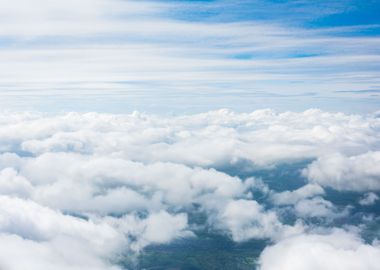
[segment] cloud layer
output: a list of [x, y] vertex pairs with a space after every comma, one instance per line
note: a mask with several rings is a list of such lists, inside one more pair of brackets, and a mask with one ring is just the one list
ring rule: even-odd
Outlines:
[[[48, 269], [55, 265], [55, 269], [120, 269], [119, 262], [132, 261], [149, 245], [165, 244], [183, 238], [196, 238], [199, 231], [207, 231], [227, 237], [236, 242], [243, 242], [255, 239], [267, 240], [276, 243], [262, 254], [262, 269], [274, 269], [269, 258], [288, 244], [296, 250], [311, 238], [322, 242], [321, 257], [326, 253], [324, 248], [337, 235], [320, 236], [317, 224], [326, 224], [329, 229], [332, 220], [347, 217], [351, 208], [336, 205], [327, 198], [324, 187], [357, 191], [361, 197], [355, 202], [363, 206], [376, 204], [379, 175], [376, 165], [378, 156], [380, 120], [374, 116], [362, 116], [327, 113], [319, 110], [311, 110], [300, 113], [277, 113], [268, 109], [245, 114], [238, 114], [224, 109], [201, 114], [173, 117], [166, 117], [137, 113], [121, 115], [89, 113], [85, 114], [73, 113], [52, 116], [26, 113], [5, 113], [0, 116], [0, 222], [1, 250], [0, 265], [8, 269], [20, 269], [27, 265], [29, 269]], [[256, 170], [272, 171], [282, 164], [295, 164], [306, 163], [298, 173], [305, 183], [297, 189], [273, 190], [262, 179], [253, 176]], [[361, 244], [343, 232], [337, 237], [347, 238], [355, 254], [354, 263], [366, 260], [364, 250], [375, 254], [378, 248]], [[12, 260], [12, 250], [19, 250], [24, 260]], [[285, 253], [280, 260], [293, 260]], [[337, 260], [344, 260], [346, 254], [337, 255]], [[339, 253], [333, 244], [330, 252]], [[292, 222], [286, 219], [289, 215], [294, 217]], [[7, 245], [13, 248], [5, 252]]]
[[[316, 7], [318, 12], [313, 11], [313, 4], [299, 3], [304, 6], [301, 11], [294, 11], [292, 4], [280, 3], [273, 7], [263, 1], [254, 1], [254, 7], [247, 5], [247, 1], [234, 2], [233, 6], [252, 13], [253, 17], [223, 19], [215, 14], [219, 10], [232, 10], [231, 3], [225, 1], [197, 4], [186, 1], [149, 1], [93, 0], [63, 1], [33, 0], [33, 4], [26, 0], [5, 1], [1, 0], [0, 45], [0, 94], [2, 107], [14, 109], [35, 109], [45, 111], [75, 110], [106, 111], [131, 111], [136, 108], [149, 111], [180, 111], [209, 110], [212, 102], [219, 105], [214, 108], [225, 107], [251, 109], [267, 106], [283, 109], [304, 109], [317, 104], [328, 109], [344, 109], [351, 103], [350, 110], [371, 111], [378, 108], [378, 104], [379, 36], [369, 34], [380, 29], [377, 24], [339, 27], [334, 26], [310, 28], [302, 24], [291, 24], [288, 17], [274, 16], [259, 21], [262, 11], [282, 10], [311, 17], [345, 12], [347, 7], [338, 2], [330, 9]], [[196, 15], [203, 6], [210, 18], [205, 20]]]

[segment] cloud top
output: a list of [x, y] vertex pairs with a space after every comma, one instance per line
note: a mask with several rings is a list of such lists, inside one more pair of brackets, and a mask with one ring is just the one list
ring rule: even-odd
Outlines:
[[[378, 252], [376, 247], [366, 245], [346, 234], [331, 232], [333, 220], [347, 218], [353, 206], [336, 206], [324, 188], [329, 187], [340, 191], [353, 190], [360, 195], [354, 203], [367, 207], [377, 201], [377, 165], [380, 121], [376, 116], [361, 116], [310, 110], [300, 113], [279, 113], [269, 110], [262, 110], [241, 114], [226, 110], [220, 110], [194, 115], [166, 117], [139, 113], [124, 115], [89, 113], [71, 113], [52, 116], [26, 113], [4, 113], [0, 115], [0, 223], [1, 249], [11, 246], [20, 251], [30, 269], [47, 268], [54, 264], [60, 269], [120, 269], [119, 262], [135, 262], [138, 255], [148, 246], [166, 244], [183, 239], [197, 238], [200, 232], [212, 233], [242, 243], [253, 240], [264, 240], [273, 243], [262, 255], [262, 269], [273, 269], [267, 258], [289, 244], [295, 250], [313, 240], [322, 246], [321, 257], [327, 249], [334, 253], [333, 260], [344, 260], [348, 253], [355, 255], [353, 264], [361, 262], [364, 250], [372, 254]], [[265, 176], [255, 175], [257, 171], [270, 172], [281, 166], [291, 166], [295, 164], [302, 167], [295, 173], [303, 182], [299, 188], [272, 189]], [[11, 260], [12, 251], [6, 251], [0, 262], [10, 269], [20, 269], [20, 262]], [[350, 252], [339, 255], [339, 249], [329, 239], [349, 241]], [[331, 236], [321, 236], [318, 227], [322, 223], [324, 228]], [[288, 253], [279, 259], [290, 260]], [[314, 261], [309, 253], [304, 257]], [[364, 216], [358, 222], [372, 217]], [[282, 178], [274, 179], [279, 185]]]

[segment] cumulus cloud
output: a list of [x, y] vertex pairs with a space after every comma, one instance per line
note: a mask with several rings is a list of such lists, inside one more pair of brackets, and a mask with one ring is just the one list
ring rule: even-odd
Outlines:
[[[2, 253], [0, 260], [0, 265], [6, 269], [20, 269], [24, 268], [33, 269], [52, 269], [54, 265], [58, 269], [119, 269], [116, 267], [111, 267], [112, 263], [105, 263], [124, 248], [122, 247], [127, 247], [126, 239], [117, 231], [109, 225], [105, 223], [97, 223], [65, 215], [59, 212], [46, 207], [41, 206], [32, 201], [4, 196], [0, 196], [0, 236], [2, 240], [0, 246]], [[20, 258], [18, 261], [13, 258]]]
[[296, 216], [303, 218], [334, 218], [343, 216], [349, 213], [347, 208], [343, 211], [339, 211], [332, 202], [326, 200], [322, 197], [325, 193], [324, 189], [320, 186], [316, 184], [307, 184], [301, 188], [291, 191], [285, 191], [278, 193], [272, 193], [270, 198], [273, 203], [278, 206], [289, 206], [292, 212], [296, 214]]
[[358, 236], [341, 230], [335, 230], [328, 234], [303, 234], [283, 240], [276, 244], [265, 249], [261, 255], [260, 260], [260, 270], [273, 270], [277, 269], [290, 270], [302, 270], [306, 269], [313, 270], [350, 270], [363, 269], [374, 270], [380, 269], [378, 258], [380, 255], [380, 247], [375, 244], [372, 245], [364, 243]]
[[190, 231], [188, 229], [188, 221], [186, 213], [176, 214], [170, 214], [167, 212], [162, 210], [148, 216], [146, 219], [142, 219], [134, 215], [128, 215], [121, 218], [107, 217], [106, 221], [128, 236], [129, 239], [133, 239], [128, 246], [130, 248], [135, 252], [140, 252], [145, 247], [151, 244], [164, 244], [168, 243], [174, 239], [181, 238], [192, 237], [195, 235]]
[[7, 168], [0, 171], [0, 194], [11, 195], [13, 195], [19, 197], [25, 197], [25, 198], [29, 197], [31, 192], [32, 192], [33, 187], [30, 183], [25, 177], [18, 175], [17, 171], [16, 171], [12, 168]]
[[304, 172], [304, 173], [311, 182], [339, 190], [354, 191], [376, 191], [380, 190], [380, 152], [376, 151], [374, 152], [370, 152], [358, 155], [348, 156], [337, 154], [321, 157], [310, 165], [308, 167]]
[[298, 226], [292, 228], [284, 225], [279, 221], [275, 212], [266, 212], [256, 201], [240, 200], [236, 200], [228, 203], [221, 214], [220, 220], [221, 222], [219, 226], [224, 226], [231, 235], [232, 239], [239, 242], [254, 238], [257, 239], [273, 239], [281, 237], [281, 235], [289, 233], [293, 230], [302, 230], [302, 227]]
[[85, 114], [72, 113], [54, 117], [46, 117], [35, 115], [2, 115], [3, 129], [0, 133], [2, 152], [25, 152], [36, 155], [48, 152], [72, 152], [86, 154], [110, 155], [141, 162], [153, 162], [158, 161], [179, 163], [191, 166], [216, 166], [233, 164], [241, 160], [246, 160], [259, 165], [267, 165], [275, 162], [313, 158], [338, 152], [344, 155], [354, 155], [366, 153], [379, 147], [378, 133], [380, 128], [379, 119], [375, 117], [328, 113], [317, 110], [309, 110], [302, 113], [279, 113], [269, 110], [261, 110], [250, 113], [239, 114], [226, 110], [221, 110], [196, 115], [173, 117], [159, 117], [137, 113], [129, 115], [112, 115], [91, 113]]
[[376, 193], [372, 192], [368, 192], [370, 193], [366, 193], [359, 201], [359, 204], [365, 206], [373, 205], [374, 204], [379, 200], [379, 196]]
[[294, 204], [304, 199], [310, 198], [318, 195], [322, 195], [325, 193], [323, 189], [323, 188], [318, 185], [314, 184], [308, 184], [296, 190], [292, 191], [286, 191], [278, 193], [274, 193], [272, 196], [272, 201], [277, 205], [283, 205]]
[[101, 258], [90, 253], [88, 247], [79, 246], [75, 241], [56, 240], [52, 242], [37, 242], [26, 239], [16, 235], [4, 234], [0, 234], [0, 252], [0, 267], [3, 269], [15, 270], [24, 269], [29, 269], [33, 270], [44, 269], [71, 270], [78, 270], [83, 269], [88, 270], [92, 269], [99, 270], [120, 270], [123, 269], [105, 261]]
[[314, 197], [316, 198], [302, 200], [296, 203], [294, 207], [295, 211], [298, 216], [305, 217], [324, 217], [331, 218], [336, 217], [343, 216], [348, 214], [348, 209], [342, 212], [338, 212], [338, 209], [334, 206], [332, 202], [326, 200], [320, 197]]
[[[119, 269], [115, 265], [126, 256], [134, 256], [150, 244], [166, 244], [176, 239], [196, 237], [198, 230], [204, 229], [227, 236], [238, 243], [255, 239], [269, 239], [276, 243], [309, 229], [303, 222], [311, 218], [341, 217], [340, 209], [325, 198], [326, 194], [322, 186], [338, 187], [366, 187], [358, 190], [372, 190], [376, 185], [376, 173], [377, 151], [371, 151], [379, 146], [378, 134], [380, 123], [377, 117], [348, 115], [311, 110], [300, 113], [278, 113], [268, 110], [239, 114], [224, 109], [195, 115], [166, 117], [137, 113], [122, 115], [90, 113], [85, 114], [73, 113], [52, 116], [26, 113], [4, 113], [0, 115], [0, 231], [4, 244], [20, 248], [29, 264], [49, 269], [48, 263], [56, 264], [58, 269], [85, 269], [87, 260], [92, 260], [91, 269]], [[312, 182], [294, 190], [274, 191], [261, 179], [251, 176], [257, 170], [272, 171], [279, 165], [313, 161], [302, 173]], [[334, 153], [340, 153], [341, 165], [331, 169], [324, 160], [330, 156], [335, 158]], [[21, 269], [19, 263], [3, 258], [0, 262], [10, 269]], [[294, 221], [285, 221], [281, 211], [288, 208], [296, 216]], [[192, 213], [205, 216], [203, 223], [192, 220]], [[327, 168], [329, 172], [318, 178], [318, 172]], [[247, 177], [237, 176], [232, 171], [244, 172]], [[351, 168], [349, 173], [344, 170], [346, 162]], [[351, 176], [335, 179], [338, 174]], [[75, 244], [78, 249], [66, 249]], [[365, 201], [374, 200], [371, 194]], [[51, 256], [53, 261], [45, 260]]]
[[[131, 214], [119, 218], [111, 217], [104, 218], [97, 216], [89, 217], [85, 219], [63, 214], [59, 211], [40, 205], [32, 201], [4, 196], [0, 196], [0, 236], [3, 240], [0, 245], [0, 250], [9, 250], [1, 254], [0, 264], [8, 269], [19, 269], [23, 265], [30, 269], [50, 268], [55, 264], [57, 269], [120, 269], [112, 265], [132, 252], [139, 252], [146, 246], [150, 244], [161, 244], [169, 242], [174, 239], [193, 236], [191, 232], [186, 230], [188, 225], [186, 214], [173, 215], [163, 211], [151, 214], [144, 218]], [[8, 258], [3, 254], [11, 254], [17, 251], [21, 252], [22, 261], [14, 261], [12, 257]], [[15, 250], [9, 249], [9, 247], [15, 248]]]

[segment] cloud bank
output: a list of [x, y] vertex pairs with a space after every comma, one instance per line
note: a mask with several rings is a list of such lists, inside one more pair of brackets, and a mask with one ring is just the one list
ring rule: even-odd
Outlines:
[[[343, 229], [333, 232], [331, 222], [335, 219], [344, 219], [352, 208], [336, 205], [326, 197], [325, 187], [343, 191], [349, 190], [359, 193], [358, 203], [364, 206], [376, 204], [379, 180], [378, 161], [380, 119], [375, 115], [361, 116], [310, 110], [300, 113], [279, 113], [269, 110], [263, 110], [240, 114], [225, 109], [194, 115], [166, 117], [137, 113], [122, 115], [90, 113], [85, 114], [71, 113], [51, 116], [31, 113], [4, 113], [0, 115], [0, 236], [0, 266], [9, 269], [53, 269], [122, 269], [122, 262], [133, 262], [147, 246], [165, 244], [182, 239], [197, 238], [200, 231], [207, 231], [227, 237], [238, 243], [249, 241], [253, 239], [270, 241], [273, 245], [266, 248], [261, 257], [262, 269], [278, 269], [278, 265], [271, 263], [276, 255], [284, 270], [294, 260], [291, 256], [300, 250], [306, 252], [292, 269], [303, 269], [318, 258], [326, 255], [345, 269], [347, 257], [355, 266], [365, 261], [370, 269], [376, 269], [372, 255], [379, 252], [376, 245], [366, 244]], [[299, 188], [276, 191], [265, 182], [265, 177], [253, 176], [256, 170], [271, 171], [284, 164], [304, 164], [298, 173], [304, 182]], [[306, 248], [311, 243], [316, 243], [317, 256]], [[321, 235], [319, 228], [322, 223], [325, 228], [326, 233]], [[286, 220], [285, 215], [294, 216], [292, 221]], [[14, 260], [16, 250], [21, 260]], [[317, 269], [330, 269], [326, 264]], [[284, 247], [290, 247], [289, 251], [283, 251]]]

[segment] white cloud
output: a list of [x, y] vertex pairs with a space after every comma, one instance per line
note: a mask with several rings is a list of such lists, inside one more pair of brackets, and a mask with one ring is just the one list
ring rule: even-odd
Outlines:
[[16, 235], [4, 234], [0, 234], [0, 265], [3, 269], [12, 270], [28, 269], [33, 270], [46, 269], [69, 270], [78, 270], [82, 269], [87, 270], [121, 270], [121, 268], [106, 262], [90, 253], [87, 247], [84, 247], [75, 242], [65, 242], [65, 240], [56, 240], [52, 242], [37, 242], [25, 239]]
[[276, 205], [281, 206], [293, 206], [292, 211], [299, 217], [305, 218], [312, 217], [318, 217], [331, 218], [340, 217], [348, 214], [348, 208], [343, 211], [339, 211], [332, 202], [328, 201], [320, 196], [326, 195], [324, 189], [320, 186], [316, 184], [306, 184], [306, 185], [298, 189], [291, 191], [285, 191], [278, 193], [272, 192], [270, 197], [272, 202]]
[[143, 220], [132, 215], [126, 216], [120, 219], [108, 217], [106, 218], [107, 222], [114, 225], [119, 230], [135, 240], [128, 246], [134, 251], [139, 252], [145, 247], [151, 244], [165, 244], [175, 239], [189, 237], [193, 237], [194, 235], [188, 228], [188, 224], [187, 215], [183, 213], [179, 214], [173, 215], [161, 210], [160, 212], [153, 213]]
[[259, 270], [275, 270], [279, 269], [286, 270], [302, 270], [306, 269], [311, 270], [352, 270], [363, 269], [374, 270], [380, 269], [379, 265], [380, 247], [376, 245], [364, 244], [362, 240], [355, 235], [341, 230], [336, 230], [328, 234], [323, 235], [317, 234], [302, 234], [298, 236], [286, 239], [272, 246], [266, 248], [261, 255], [260, 260], [261, 265]]
[[[124, 216], [120, 218], [91, 216], [87, 220], [63, 214], [58, 211], [39, 205], [32, 201], [4, 196], [0, 196], [0, 236], [2, 240], [0, 244], [0, 250], [4, 251], [0, 257], [0, 265], [10, 269], [21, 269], [22, 265], [30, 269], [39, 269], [38, 267], [49, 269], [56, 264], [56, 269], [120, 269], [112, 264], [118, 262], [123, 256], [132, 252], [138, 252], [146, 246], [152, 244], [163, 244], [182, 237], [190, 237], [194, 234], [187, 230], [187, 214], [172, 215], [164, 211], [149, 214], [146, 218], [140, 218], [133, 214]], [[10, 255], [17, 251], [23, 260], [13, 260], [14, 256], [7, 258], [5, 254]]]
[[319, 195], [324, 195], [325, 193], [323, 189], [323, 188], [318, 185], [314, 184], [308, 184], [296, 190], [292, 191], [286, 191], [272, 194], [271, 198], [273, 202], [277, 205], [283, 205], [294, 204], [304, 199], [310, 198]]
[[319, 184], [323, 186], [331, 187], [338, 190], [367, 191], [376, 191], [380, 190], [380, 152], [369, 152], [360, 155], [348, 156], [337, 154], [321, 157], [310, 165], [304, 170], [304, 174], [308, 177], [309, 181]]
[[379, 201], [379, 197], [376, 193], [370, 192], [365, 194], [364, 195], [359, 201], [359, 204], [365, 206], [367, 206], [375, 204], [378, 199]]
[[119, 247], [123, 242], [123, 238], [110, 226], [106, 224], [96, 224], [92, 222], [66, 215], [64, 215], [59, 212], [46, 207], [41, 206], [30, 200], [23, 200], [16, 198], [12, 198], [5, 196], [0, 196], [0, 232], [19, 235], [21, 237], [39, 242], [49, 240], [59, 236], [65, 236], [80, 241], [82, 241], [91, 246], [99, 253], [106, 253], [115, 246]]
[[241, 200], [236, 200], [228, 203], [223, 211], [220, 215], [219, 222], [220, 222], [219, 227], [221, 228], [225, 227], [232, 237], [232, 239], [239, 242], [248, 240], [253, 238], [256, 239], [276, 239], [302, 231], [304, 229], [300, 223], [293, 227], [284, 225], [280, 222], [275, 212], [271, 211], [265, 211], [262, 206], [255, 201]]
[[[81, 155], [70, 153], [47, 153], [34, 158], [22, 158], [20, 173], [35, 185], [34, 199], [40, 202], [66, 210], [92, 211], [99, 212], [108, 207], [106, 203], [110, 203], [110, 210], [117, 210], [119, 204], [123, 204], [127, 207], [132, 207], [130, 210], [145, 208], [149, 209], [155, 205], [148, 201], [160, 198], [157, 202], [180, 207], [186, 206], [208, 194], [220, 198], [231, 198], [243, 196], [246, 188], [239, 178], [229, 176], [213, 169], [190, 168], [180, 164], [156, 162], [152, 164], [148, 164], [117, 158]], [[129, 196], [121, 201], [116, 202], [111, 197], [123, 197], [123, 194]], [[129, 209], [125, 207], [124, 212]]]
[[28, 181], [28, 180], [21, 176], [17, 174], [17, 172], [12, 168], [7, 168], [0, 171], [0, 194], [10, 195], [14, 195], [18, 197], [25, 197], [25, 198], [29, 197], [31, 193], [33, 188], [32, 186]]
[[123, 235], [106, 223], [97, 223], [61, 214], [60, 212], [41, 206], [29, 200], [23, 200], [0, 195], [0, 237], [2, 240], [0, 246], [1, 251], [0, 265], [6, 269], [20, 269], [24, 268], [33, 269], [52, 269], [54, 264], [59, 269], [119, 269], [104, 262], [112, 259], [118, 253], [125, 248], [128, 248], [127, 242]]
[[[263, 110], [242, 114], [221, 110], [188, 116], [166, 117], [135, 113], [128, 115], [120, 115], [89, 113], [85, 114], [73, 113], [52, 116], [23, 113], [4, 113], [0, 115], [0, 230], [5, 244], [34, 249], [24, 255], [28, 260], [35, 256], [35, 263], [42, 267], [46, 257], [52, 256], [59, 267], [65, 268], [65, 262], [80, 269], [87, 259], [95, 258], [93, 268], [107, 269], [126, 253], [135, 254], [151, 244], [163, 244], [181, 238], [194, 236], [201, 225], [192, 223], [188, 215], [191, 211], [197, 211], [205, 216], [205, 226], [214, 232], [229, 236], [235, 241], [241, 242], [253, 239], [270, 239], [276, 243], [308, 228], [300, 221], [312, 217], [336, 217], [341, 214], [332, 203], [320, 197], [325, 195], [322, 187], [334, 182], [315, 181], [295, 190], [276, 193], [263, 183], [264, 179], [234, 177], [226, 173], [231, 169], [249, 172], [258, 168], [268, 170], [274, 169], [279, 163], [289, 163], [318, 158], [308, 169], [308, 171], [326, 156], [338, 152], [345, 156], [356, 156], [361, 158], [345, 158], [356, 164], [357, 160], [368, 165], [366, 176], [375, 170], [367, 158], [378, 152], [367, 152], [379, 146], [378, 134], [380, 123], [378, 118], [371, 116], [361, 116], [327, 113], [317, 110], [311, 110], [300, 113], [276, 113], [270, 110]], [[291, 209], [298, 220], [288, 226], [283, 223], [281, 212], [282, 207]], [[75, 244], [82, 252], [74, 251], [73, 261], [63, 258], [56, 254], [70, 254], [66, 247]], [[266, 202], [260, 205], [256, 192], [262, 193]], [[16, 263], [3, 259], [11, 268], [21, 268]], [[354, 175], [363, 176], [357, 168]], [[276, 206], [271, 209], [267, 207], [272, 203]]]
[[[150, 244], [164, 244], [179, 238], [194, 236], [186, 213], [196, 207], [204, 214], [211, 229], [228, 235], [235, 241], [269, 238], [276, 241], [305, 230], [299, 221], [293, 226], [283, 224], [274, 209], [267, 209], [258, 203], [250, 190], [259, 189], [268, 195], [276, 205], [291, 205], [298, 217], [324, 217], [337, 214], [335, 206], [318, 196], [324, 194], [320, 185], [340, 190], [375, 191], [380, 190], [378, 162], [380, 119], [373, 116], [359, 116], [311, 110], [300, 113], [277, 113], [267, 109], [239, 115], [226, 109], [194, 115], [175, 117], [161, 117], [137, 113], [129, 115], [89, 114], [71, 113], [53, 116], [24, 113], [0, 113], [0, 269], [83, 269], [114, 270], [124, 251], [137, 253]], [[132, 96], [174, 98], [180, 91], [188, 104], [194, 95], [206, 96], [216, 94], [228, 99], [232, 96], [261, 97], [303, 96], [305, 87], [314, 95], [342, 96], [335, 90], [347, 90], [369, 89], [378, 84], [379, 38], [356, 35], [354, 27], [315, 30], [257, 21], [228, 23], [179, 20], [178, 12], [191, 12], [183, 5], [153, 1], [92, 0], [51, 1], [47, 0], [0, 0], [0, 40], [4, 40], [0, 54], [0, 108], [17, 104], [8, 100], [23, 97], [21, 102], [30, 103], [50, 100], [54, 107], [66, 103], [60, 101], [84, 95], [89, 99], [97, 99], [105, 107], [103, 98], [117, 100]], [[304, 171], [312, 184], [296, 190], [273, 194], [259, 180], [234, 178], [226, 173], [230, 167], [248, 171], [258, 168], [270, 169], [277, 164], [318, 158]], [[369, 192], [359, 203], [369, 205], [377, 200], [377, 196]], [[294, 57], [295, 53], [307, 55], [311, 57]], [[332, 253], [339, 258], [339, 251], [333, 248]]]
[[296, 215], [302, 217], [321, 217], [332, 218], [346, 215], [348, 214], [347, 209], [343, 212], [339, 212], [331, 202], [324, 199], [320, 197], [314, 197], [316, 198], [302, 200], [296, 203], [294, 207]]
[[[369, 89], [379, 83], [378, 70], [379, 55], [377, 51], [380, 41], [378, 37], [371, 36], [353, 35], [360, 27], [334, 28], [313, 30], [270, 22], [254, 21], [228, 23], [181, 20], [181, 14], [195, 12], [187, 6], [177, 3], [165, 3], [154, 1], [88, 0], [51, 1], [47, 0], [19, 0], [11, 1], [1, 0], [0, 37], [6, 40], [0, 54], [0, 87], [1, 105], [7, 108], [18, 105], [7, 101], [21, 96], [31, 102], [31, 108], [42, 104], [26, 97], [32, 95], [40, 102], [48, 90], [52, 99], [86, 96], [89, 101], [100, 96], [114, 102], [122, 96], [126, 100], [147, 95], [163, 98], [167, 95], [171, 97], [178, 93], [194, 96], [193, 89], [198, 89], [200, 95], [222, 96], [225, 100], [238, 93], [243, 98], [271, 101], [269, 97], [280, 98], [289, 95], [295, 95], [302, 99], [306, 89], [316, 95], [336, 97], [347, 96], [352, 98], [353, 94], [333, 91]], [[359, 96], [370, 98], [370, 93], [364, 91]], [[298, 57], [297, 54], [304, 54], [310, 57]]]
[[302, 113], [276, 113], [270, 110], [261, 110], [245, 114], [237, 114], [227, 110], [220, 110], [207, 113], [181, 117], [158, 117], [136, 113], [131, 115], [83, 114], [74, 113], [53, 117], [46, 117], [35, 115], [3, 115], [3, 129], [0, 133], [2, 151], [18, 152], [23, 151], [39, 154], [47, 152], [72, 152], [86, 154], [104, 155], [144, 162], [171, 162], [194, 166], [220, 166], [234, 164], [240, 160], [247, 160], [259, 165], [269, 165], [274, 162], [314, 158], [339, 152], [348, 156], [366, 153], [379, 147], [378, 133], [380, 128], [379, 119], [375, 117], [327, 113], [317, 110], [309, 110]]

